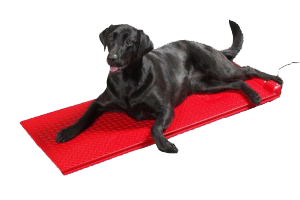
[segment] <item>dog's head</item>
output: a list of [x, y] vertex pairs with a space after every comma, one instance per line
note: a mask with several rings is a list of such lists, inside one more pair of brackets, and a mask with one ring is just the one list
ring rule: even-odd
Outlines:
[[110, 26], [100, 33], [99, 37], [104, 47], [104, 51], [108, 47], [109, 53], [107, 57], [107, 62], [110, 66], [110, 72], [117, 72], [129, 66], [134, 62], [141, 59], [143, 55], [147, 53], [153, 49], [153, 44], [149, 37], [142, 31], [144, 30], [139, 30], [131, 26], [121, 24], [123, 25], [112, 25]]

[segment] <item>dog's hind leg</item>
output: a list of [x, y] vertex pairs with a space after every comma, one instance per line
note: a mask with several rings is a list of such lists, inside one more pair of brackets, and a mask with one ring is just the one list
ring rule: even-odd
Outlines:
[[252, 103], [259, 105], [261, 101], [261, 99], [258, 93], [256, 92], [251, 88], [243, 81], [241, 80], [233, 82], [227, 82], [216, 80], [210, 80], [206, 81], [203, 81], [199, 83], [198, 82], [198, 87], [197, 92], [209, 93], [213, 93], [220, 92], [226, 90], [240, 90], [245, 93]]
[[268, 80], [266, 81], [272, 80], [276, 82], [281, 85], [283, 84], [283, 80], [278, 76], [271, 75], [260, 71], [249, 66], [246, 66], [241, 68], [243, 72], [244, 78], [245, 79], [249, 79], [253, 77], [262, 78], [260, 79]]
[[154, 140], [159, 150], [163, 152], [170, 153], [176, 153], [179, 151], [178, 150], [175, 145], [170, 142], [164, 137], [163, 132], [170, 124], [174, 116], [174, 110], [170, 107], [168, 108], [164, 108], [164, 110], [159, 113], [155, 122], [151, 130], [151, 133]]

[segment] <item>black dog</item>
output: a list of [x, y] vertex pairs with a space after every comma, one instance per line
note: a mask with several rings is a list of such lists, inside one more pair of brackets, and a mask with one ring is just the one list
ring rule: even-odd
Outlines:
[[196, 93], [209, 93], [220, 92], [228, 89], [240, 90], [245, 93], [253, 104], [260, 104], [260, 96], [243, 81], [255, 76], [267, 80], [273, 80], [280, 84], [284, 83], [281, 78], [264, 73], [250, 67], [238, 67], [232, 61], [241, 49], [243, 41], [243, 35], [238, 24], [230, 20], [230, 24], [233, 36], [233, 45], [228, 49], [219, 51], [209, 46], [195, 42], [183, 40], [171, 43], [157, 49], [153, 50], [153, 45], [150, 39], [143, 31], [128, 25], [112, 25], [104, 30], [100, 35], [100, 39], [105, 48], [108, 47], [109, 53], [107, 58], [107, 62], [110, 66], [110, 72], [107, 81], [107, 88], [90, 106], [84, 115], [74, 124], [58, 133], [56, 140], [58, 142], [65, 142], [73, 138], [79, 134], [92, 124], [103, 112], [110, 111], [121, 111], [125, 112], [130, 116], [138, 120], [149, 119], [156, 119], [151, 131], [153, 138], [159, 150], [170, 153], [175, 153], [179, 150], [163, 136], [163, 132], [170, 124], [174, 116], [174, 108], [184, 101], [188, 95]]

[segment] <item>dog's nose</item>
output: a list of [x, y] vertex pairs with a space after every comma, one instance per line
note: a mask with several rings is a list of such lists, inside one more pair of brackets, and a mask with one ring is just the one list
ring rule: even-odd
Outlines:
[[117, 54], [111, 54], [113, 55], [108, 55], [107, 60], [108, 62], [112, 62], [116, 60], [118, 58]]

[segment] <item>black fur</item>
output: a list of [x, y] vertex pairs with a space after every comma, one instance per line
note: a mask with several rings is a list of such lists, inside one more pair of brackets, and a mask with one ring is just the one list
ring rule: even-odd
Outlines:
[[153, 44], [147, 35], [142, 31], [128, 25], [112, 25], [103, 31], [100, 35], [100, 39], [105, 48], [107, 45], [109, 52], [107, 61], [111, 68], [107, 81], [107, 88], [90, 106], [82, 117], [74, 124], [58, 133], [56, 140], [58, 142], [65, 142], [73, 138], [79, 134], [92, 124], [103, 112], [112, 111], [121, 111], [125, 112], [130, 116], [138, 120], [149, 119], [155, 119], [155, 123], [150, 131], [159, 150], [170, 153], [175, 153], [179, 150], [163, 136], [163, 132], [170, 124], [174, 116], [174, 108], [184, 101], [188, 95], [196, 93], [209, 93], [220, 92], [229, 89], [239, 90], [243, 91], [253, 104], [259, 105], [260, 101], [260, 96], [243, 81], [255, 76], [267, 80], [273, 80], [281, 84], [284, 82], [278, 77], [267, 74], [250, 67], [238, 67], [231, 61], [238, 53], [242, 49], [243, 35], [238, 25], [234, 22], [230, 21], [230, 25], [233, 33], [233, 45], [228, 49], [219, 51], [209, 46], [195, 42], [183, 40], [171, 43], [157, 49], [153, 50]]

